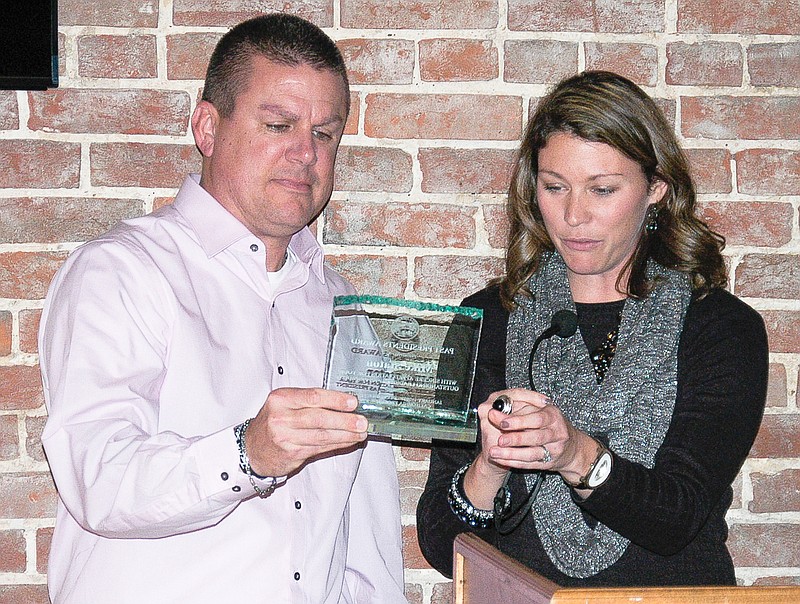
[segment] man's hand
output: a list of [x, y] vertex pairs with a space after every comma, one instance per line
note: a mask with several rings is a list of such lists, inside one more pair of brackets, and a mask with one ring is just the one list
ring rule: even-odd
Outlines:
[[253, 472], [265, 476], [284, 476], [298, 469], [310, 459], [326, 453], [348, 448], [365, 440], [368, 423], [364, 416], [352, 413], [357, 407], [357, 397], [340, 392], [322, 389], [281, 388], [271, 392], [258, 414], [250, 423], [245, 435], [245, 445]]

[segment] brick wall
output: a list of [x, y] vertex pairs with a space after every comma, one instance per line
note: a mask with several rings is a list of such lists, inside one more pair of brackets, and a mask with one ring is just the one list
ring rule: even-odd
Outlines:
[[[732, 290], [761, 312], [770, 334], [771, 362], [767, 415], [752, 454], [735, 484], [735, 500], [729, 515], [730, 544], [742, 584], [800, 584], [800, 419], [798, 391], [800, 355], [800, 0], [402, 0], [311, 0], [288, 3], [242, 0], [60, 0], [60, 89], [47, 92], [0, 91], [0, 603], [45, 602], [46, 562], [57, 496], [38, 440], [46, 417], [37, 367], [36, 329], [48, 280], [72, 248], [123, 218], [139, 215], [168, 202], [185, 172], [200, 167], [187, 124], [197, 100], [206, 59], [217, 38], [232, 24], [261, 10], [287, 7], [326, 29], [340, 44], [351, 69], [353, 110], [339, 158], [337, 192], [316, 229], [334, 264], [364, 292], [454, 303], [501, 272], [505, 227], [502, 203], [510, 161], [531, 108], [552, 82], [586, 68], [606, 68], [628, 75], [656, 97], [674, 123], [695, 167], [704, 215], [727, 238]], [[449, 602], [450, 585], [424, 562], [415, 540], [414, 509], [427, 471], [426, 449], [399, 446], [408, 594], [414, 603]]]

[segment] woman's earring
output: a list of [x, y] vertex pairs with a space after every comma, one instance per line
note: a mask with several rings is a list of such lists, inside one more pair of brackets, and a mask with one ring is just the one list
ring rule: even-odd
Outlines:
[[647, 213], [646, 229], [648, 233], [655, 233], [658, 229], [658, 209], [655, 204], [649, 206]]

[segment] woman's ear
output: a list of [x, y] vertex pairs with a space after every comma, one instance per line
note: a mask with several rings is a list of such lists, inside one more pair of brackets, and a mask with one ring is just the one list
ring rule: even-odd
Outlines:
[[204, 157], [209, 157], [213, 154], [216, 130], [219, 123], [219, 114], [214, 105], [207, 101], [200, 101], [197, 106], [192, 116], [191, 121], [192, 130], [196, 145], [199, 150]]
[[661, 179], [655, 178], [652, 182], [649, 187], [648, 197], [651, 202], [661, 208], [664, 204], [661, 203], [667, 195], [669, 189], [669, 185]]

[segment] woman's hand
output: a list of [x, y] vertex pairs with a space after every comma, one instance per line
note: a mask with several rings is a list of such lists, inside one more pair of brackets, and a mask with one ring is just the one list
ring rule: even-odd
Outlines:
[[[588, 470], [597, 455], [597, 445], [594, 439], [576, 428], [544, 394], [528, 390], [515, 389], [495, 393], [478, 408], [482, 432], [482, 456], [487, 466], [506, 469], [545, 470], [559, 472], [567, 482], [576, 483]], [[492, 408], [493, 401], [503, 393], [512, 400], [513, 411], [510, 416]]]

